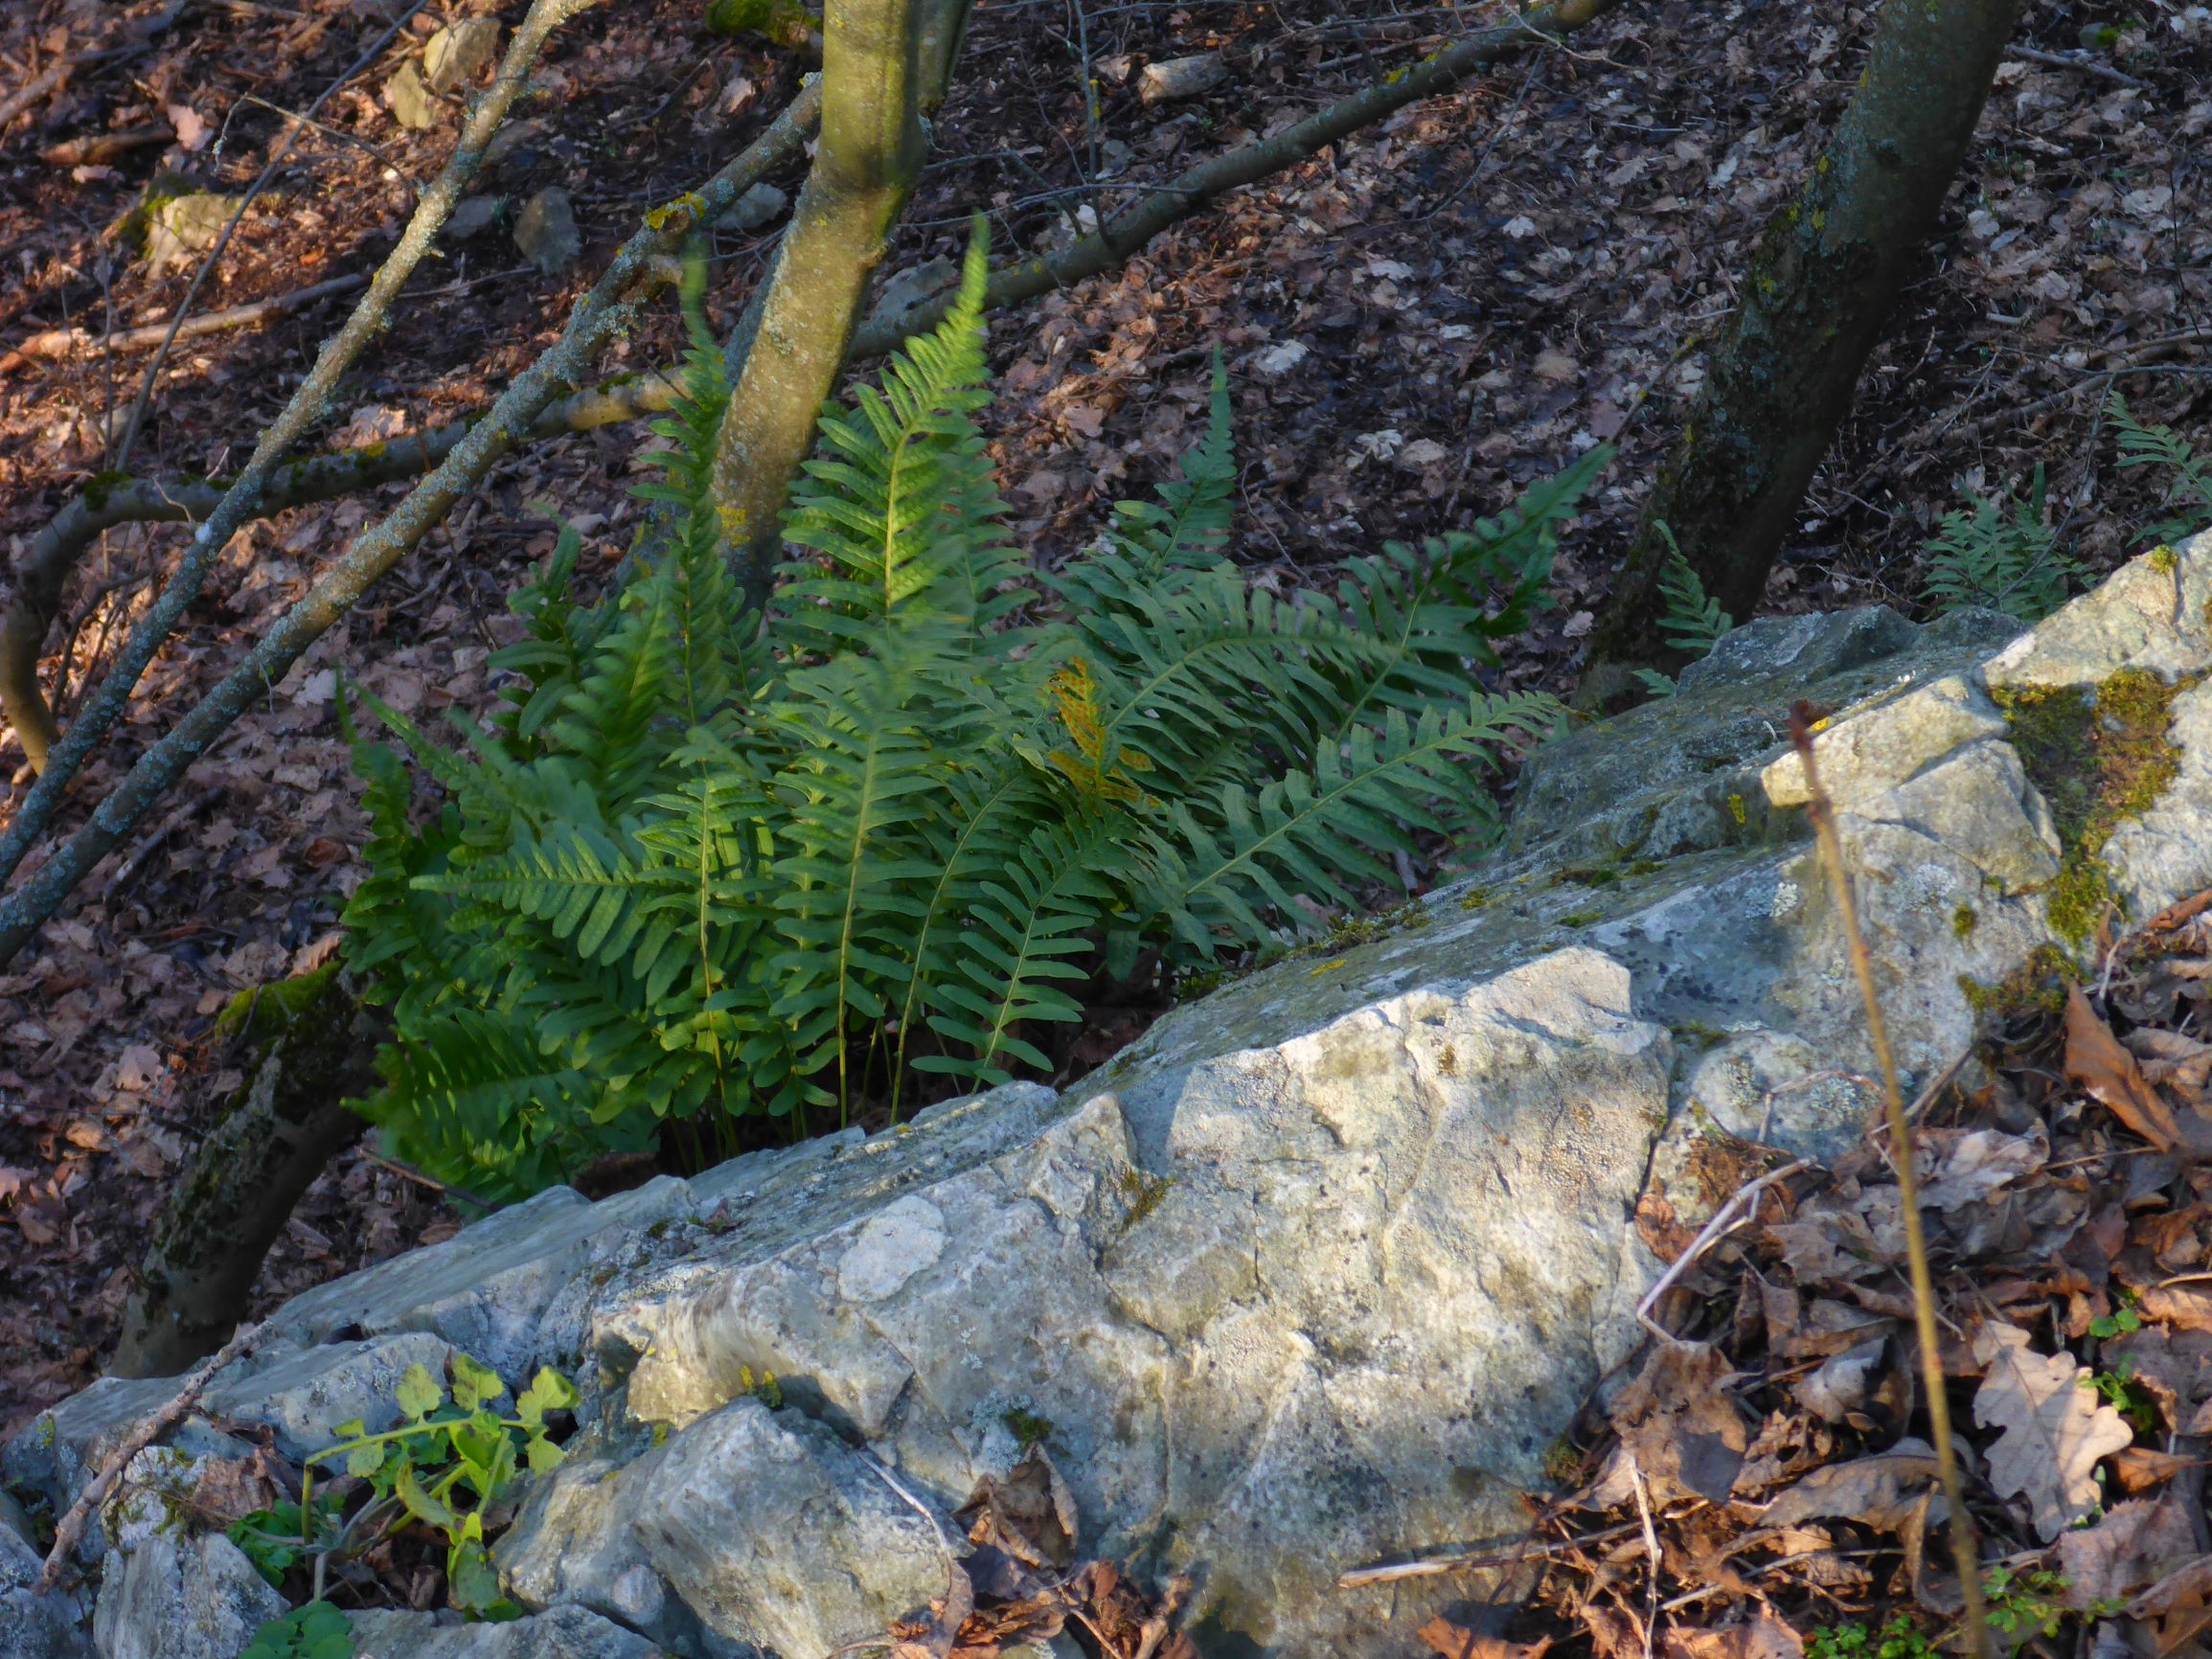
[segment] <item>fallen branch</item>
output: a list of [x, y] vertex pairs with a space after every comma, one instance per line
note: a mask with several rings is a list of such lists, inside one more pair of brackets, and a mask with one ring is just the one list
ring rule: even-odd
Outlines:
[[169, 319], [100, 336], [76, 329], [52, 330], [27, 337], [0, 356], [0, 374], [6, 374], [34, 358], [60, 357], [81, 349], [130, 351], [161, 346], [171, 339], [191, 339], [247, 326], [303, 308], [321, 300], [360, 287], [370, 279], [356, 272], [291, 292], [186, 320], [180, 324]]
[[[11, 961], [73, 890], [240, 715], [267, 693], [376, 580], [399, 563], [552, 404], [559, 388], [582, 381], [600, 349], [634, 320], [636, 284], [651, 282], [651, 260], [680, 248], [696, 227], [719, 217], [743, 191], [797, 150], [820, 106], [819, 78], [814, 78], [765, 132], [697, 192], [649, 215], [646, 225], [617, 254], [592, 291], [574, 307], [559, 341], [511, 384], [486, 415], [471, 425], [444, 461], [381, 521], [363, 533], [252, 650], [174, 727], [145, 753], [80, 831], [0, 902], [0, 965]], [[39, 787], [58, 778], [58, 759], [86, 722], [79, 721]], [[1, 851], [12, 851], [21, 818]]]
[[2147, 90], [2149, 83], [2098, 60], [2017, 45], [2008, 49], [2007, 56], [2013, 58], [2107, 80], [2132, 89]]
[[239, 1329], [223, 1347], [189, 1374], [174, 1396], [156, 1414], [141, 1422], [105, 1459], [97, 1476], [83, 1488], [57, 1527], [54, 1542], [45, 1559], [34, 1592], [41, 1595], [55, 1587], [89, 1519], [135, 1456], [184, 1418], [217, 1373], [249, 1351], [262, 1331], [259, 1321]]
[[1758, 1197], [1769, 1187], [1812, 1166], [1810, 1160], [1800, 1158], [1761, 1176], [1743, 1187], [1715, 1214], [1686, 1250], [1670, 1265], [1639, 1304], [1634, 1313], [1638, 1323], [1662, 1342], [1675, 1343], [1679, 1340], [1652, 1318], [1652, 1311], [1665, 1292], [1725, 1233], [1755, 1216]]
[[[1099, 231], [1057, 254], [1020, 261], [994, 274], [987, 291], [986, 307], [998, 308], [1087, 279], [1126, 261], [1162, 231], [1230, 191], [1258, 181], [1410, 104], [1449, 90], [1460, 81], [1535, 46], [1561, 40], [1612, 11], [1619, 0], [1555, 0], [1500, 26], [1479, 32], [1262, 141], [1216, 157], [1185, 172], [1106, 222]], [[940, 321], [951, 303], [947, 293], [891, 314], [873, 316], [855, 332], [850, 351], [855, 356], [879, 354]]]
[[[42, 769], [60, 734], [38, 680], [37, 667], [47, 632], [60, 609], [62, 588], [86, 549], [107, 529], [128, 522], [202, 522], [218, 508], [233, 480], [103, 479], [70, 499], [34, 539], [15, 569], [15, 590], [0, 629], [0, 714], [12, 725], [34, 768]], [[252, 515], [258, 518], [425, 473], [447, 458], [480, 416], [366, 448], [332, 450], [285, 463], [273, 471]], [[657, 371], [588, 390], [553, 403], [536, 418], [524, 437], [547, 439], [663, 413], [674, 406], [681, 385], [671, 373]]]
[[96, 743], [121, 716], [141, 675], [198, 592], [215, 558], [236, 530], [250, 518], [270, 472], [331, 400], [345, 373], [385, 323], [391, 305], [442, 229], [497, 128], [526, 85], [528, 70], [549, 34], [595, 0], [535, 0], [503, 59], [491, 89], [474, 105], [452, 156], [422, 194], [397, 244], [342, 328], [326, 343], [310, 372], [257, 444], [251, 458], [207, 520], [200, 525], [167, 584], [130, 633], [118, 659], [64, 739], [54, 749], [0, 844], [0, 880], [10, 879], [52, 819], [64, 791]]

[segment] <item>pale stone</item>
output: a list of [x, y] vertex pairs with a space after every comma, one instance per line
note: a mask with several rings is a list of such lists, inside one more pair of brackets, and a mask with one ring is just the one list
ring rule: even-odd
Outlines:
[[59, 1589], [39, 1593], [35, 1587], [44, 1564], [28, 1520], [14, 1499], [0, 1491], [0, 1659], [80, 1659], [90, 1650], [80, 1626], [84, 1613], [77, 1595]]
[[652, 1641], [598, 1615], [580, 1608], [562, 1607], [507, 1623], [460, 1623], [457, 1616], [397, 1610], [361, 1610], [349, 1614], [357, 1659], [661, 1659], [664, 1650]]
[[234, 1659], [262, 1623], [286, 1613], [289, 1604], [262, 1577], [239, 1548], [217, 1533], [184, 1541], [167, 1531], [152, 1534], [136, 1550], [108, 1557], [94, 1616], [95, 1648], [101, 1659]]
[[430, 92], [442, 94], [476, 77], [496, 56], [501, 26], [495, 17], [477, 16], [460, 19], [434, 32], [424, 44], [422, 77]]
[[442, 111], [416, 63], [410, 60], [402, 63], [384, 84], [385, 100], [399, 125], [409, 130], [426, 130], [437, 124]]
[[1140, 102], [1147, 106], [1198, 97], [1221, 83], [1227, 78], [1227, 66], [1219, 53], [1208, 52], [1148, 64], [1140, 74], [1138, 86]]
[[786, 192], [767, 182], [759, 182], [747, 189], [717, 222], [717, 228], [742, 234], [761, 229], [782, 216], [789, 206], [789, 198]]
[[537, 192], [524, 204], [514, 222], [513, 239], [518, 250], [546, 276], [556, 275], [577, 258], [582, 244], [568, 192], [554, 186]]

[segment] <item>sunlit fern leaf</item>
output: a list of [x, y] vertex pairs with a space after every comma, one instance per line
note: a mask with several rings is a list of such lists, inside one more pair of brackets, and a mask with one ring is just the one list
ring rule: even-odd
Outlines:
[[1441, 802], [1460, 825], [1494, 823], [1494, 808], [1469, 774], [1470, 765], [1514, 736], [1543, 732], [1561, 716], [1556, 701], [1540, 694], [1495, 697], [1477, 693], [1460, 710], [1432, 709], [1416, 721], [1391, 709], [1380, 732], [1356, 727], [1343, 755], [1324, 751], [1311, 773], [1291, 772], [1252, 794], [1236, 785], [1224, 790], [1217, 814], [1222, 828], [1210, 829], [1186, 808], [1177, 808], [1152, 836], [1146, 907], [1164, 917], [1183, 942], [1209, 955], [1223, 937], [1249, 943], [1266, 941], [1274, 931], [1261, 912], [1268, 906], [1288, 924], [1302, 916], [1297, 897], [1344, 907], [1356, 901], [1349, 882], [1393, 879], [1384, 856], [1412, 847], [1408, 827], [1437, 827]]
[[787, 815], [777, 836], [775, 904], [787, 947], [771, 963], [778, 979], [775, 1012], [794, 1030], [796, 1049], [817, 1069], [838, 1073], [840, 1102], [850, 1098], [845, 1076], [853, 1020], [879, 1021], [913, 966], [907, 952], [924, 902], [920, 893], [936, 872], [920, 832], [937, 808], [944, 775], [930, 737], [910, 703], [919, 676], [908, 662], [846, 655], [826, 666], [795, 672], [774, 716], [802, 735], [798, 757], [772, 784]]
[[966, 1057], [927, 1057], [915, 1062], [922, 1069], [947, 1071], [992, 1084], [1009, 1080], [1001, 1057], [1050, 1072], [1050, 1058], [1015, 1032], [1023, 1021], [1069, 1023], [1082, 1018], [1082, 1005], [1061, 987], [1089, 977], [1085, 962], [1095, 951], [1090, 936], [1117, 900], [1115, 879], [1134, 862], [1117, 838], [1117, 820], [1101, 813], [1069, 829], [1051, 825], [1034, 831], [1019, 854], [1003, 867], [1001, 879], [983, 881], [955, 972], [930, 986], [931, 1028], [969, 1051]]
[[1005, 561], [994, 522], [1002, 511], [972, 415], [989, 401], [981, 314], [989, 261], [980, 228], [972, 240], [952, 307], [936, 330], [910, 340], [887, 364], [879, 387], [861, 387], [851, 409], [826, 409], [820, 426], [825, 454], [805, 464], [785, 521], [785, 539], [822, 557], [787, 565], [776, 606], [781, 637], [801, 650], [825, 651], [869, 645], [893, 623], [936, 619], [949, 636], [971, 641]]
[[2181, 506], [2185, 511], [2146, 527], [2138, 539], [2162, 543], [2181, 541], [2212, 525], [2212, 460], [2199, 453], [2191, 443], [2166, 425], [2142, 423], [2133, 417], [2122, 396], [2115, 390], [2108, 401], [2108, 412], [2118, 433], [2119, 466], [2123, 468], [2149, 466], [2165, 467], [2171, 471], [2160, 504], [2167, 507]]
[[1994, 497], [1979, 496], [1962, 487], [1970, 507], [1945, 514], [1936, 533], [1924, 546], [1924, 590], [1943, 612], [1971, 607], [1998, 609], [2025, 624], [2037, 623], [2064, 602], [2078, 571], [2058, 545], [2046, 514], [2044, 468], [2038, 465], [2026, 501], [2007, 490]]

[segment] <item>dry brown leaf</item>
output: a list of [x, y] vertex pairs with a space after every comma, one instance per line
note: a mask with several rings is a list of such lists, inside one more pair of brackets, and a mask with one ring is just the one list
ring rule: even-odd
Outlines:
[[2132, 1596], [2196, 1551], [2195, 1536], [2183, 1506], [2176, 1495], [2169, 1493], [2155, 1499], [2128, 1500], [2115, 1505], [2092, 1527], [2064, 1533], [2057, 1543], [2059, 1572], [2067, 1583], [2066, 1599], [2073, 1607], [2086, 1608], [2094, 1601]]
[[1794, 1630], [1762, 1606], [1749, 1623], [1726, 1627], [1699, 1629], [1671, 1626], [1665, 1634], [1664, 1650], [1668, 1659], [1802, 1659], [1803, 1643]]
[[2143, 1446], [2130, 1446], [2112, 1455], [2110, 1465], [2115, 1480], [2124, 1492], [2134, 1495], [2155, 1490], [2182, 1471], [2202, 1462]]
[[2114, 1113], [2131, 1130], [2163, 1151], [2179, 1144], [2180, 1132], [2172, 1113], [2144, 1076], [2134, 1057], [2120, 1043], [2076, 984], [2067, 984], [2064, 1069], [2068, 1078]]
[[1976, 1424], [2002, 1430], [1988, 1453], [1988, 1479], [1996, 1492], [2026, 1498], [2038, 1534], [2048, 1542], [2099, 1504], [2096, 1462], [2132, 1443], [2132, 1430], [2087, 1384], [2091, 1374], [2069, 1354], [2046, 1355], [2032, 1352], [2027, 1333], [2008, 1324], [1987, 1323], [1975, 1338], [1975, 1352], [1986, 1372], [1973, 1402]]
[[1649, 1483], [1653, 1502], [1693, 1494], [1718, 1503], [1726, 1500], [1748, 1448], [1750, 1431], [1726, 1386], [1735, 1370], [1725, 1357], [1708, 1344], [1669, 1342], [1654, 1349], [1639, 1375], [1623, 1390], [1610, 1414], [1623, 1449]]
[[1760, 1517], [1764, 1527], [1783, 1527], [1826, 1516], [1852, 1518], [1885, 1532], [1900, 1532], [1938, 1478], [1938, 1464], [1932, 1447], [1919, 1439], [1905, 1438], [1882, 1453], [1814, 1469], [1778, 1496]]
[[1416, 1632], [1418, 1638], [1443, 1659], [1539, 1659], [1552, 1644], [1549, 1637], [1528, 1644], [1511, 1642], [1495, 1636], [1482, 1635], [1439, 1614], [1432, 1618]]

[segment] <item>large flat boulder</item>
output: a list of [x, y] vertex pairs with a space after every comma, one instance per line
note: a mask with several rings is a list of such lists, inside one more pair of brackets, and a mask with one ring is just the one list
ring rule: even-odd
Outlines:
[[[1181, 1009], [1066, 1094], [1025, 1083], [942, 1106], [873, 1139], [850, 1132], [593, 1204], [559, 1191], [475, 1224], [444, 1244], [313, 1291], [278, 1315], [268, 1346], [219, 1379], [209, 1407], [308, 1449], [406, 1354], [473, 1352], [515, 1382], [552, 1363], [582, 1385], [581, 1431], [494, 1551], [510, 1593], [557, 1630], [618, 1653], [630, 1636], [693, 1659], [815, 1659], [925, 1609], [965, 1536], [954, 1511], [1043, 1458], [1076, 1557], [1110, 1556], [1149, 1579], [1188, 1572], [1202, 1648], [1271, 1655], [1410, 1651], [1410, 1630], [1469, 1585], [1435, 1578], [1344, 1593], [1342, 1569], [1514, 1533], [1576, 1407], [1638, 1341], [1633, 1310], [1658, 1271], [1633, 1221], [1642, 1201], [1692, 1221], [1725, 1198], [1758, 1147], [1826, 1159], [1857, 1141], [1875, 1099], [1864, 1017], [1806, 827], [1807, 774], [1783, 737], [1793, 701], [1827, 707], [1815, 742], [1909, 1088], [1968, 1049], [1978, 1012], [2039, 950], [2074, 952], [2212, 883], [2212, 538], [2134, 563], [2029, 635], [1984, 614], [1920, 626], [1881, 609], [1740, 628], [1663, 703], [1566, 734], [1531, 759], [1511, 836], [1474, 875], [1389, 919], [1255, 970]], [[167, 1385], [103, 1383], [36, 1422], [7, 1450], [9, 1477], [60, 1505]], [[187, 1595], [192, 1543], [144, 1545], [124, 1526], [117, 1608]], [[222, 1423], [188, 1420], [178, 1455], [227, 1455]]]

